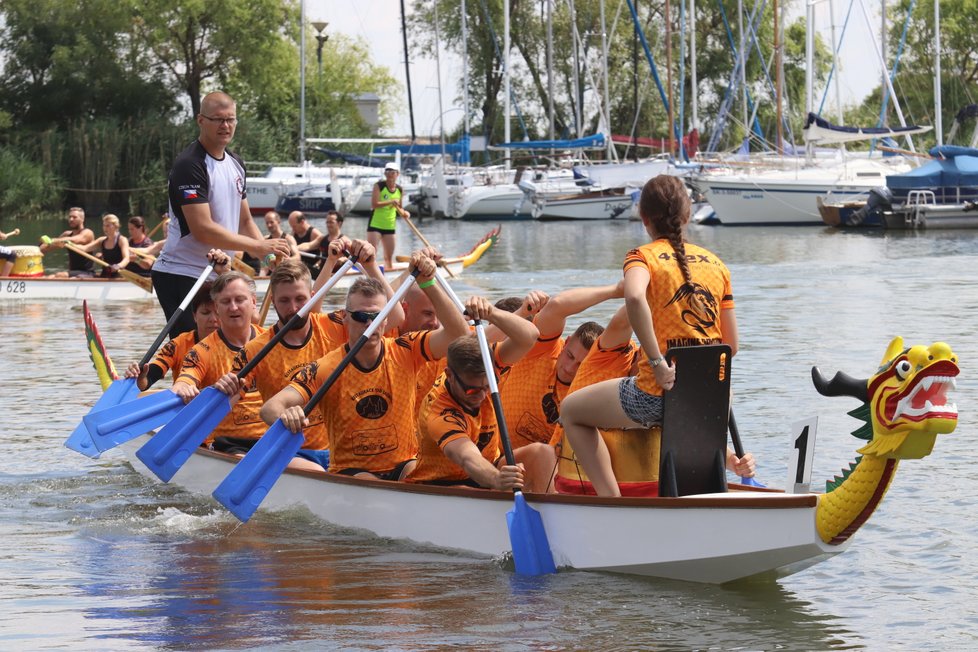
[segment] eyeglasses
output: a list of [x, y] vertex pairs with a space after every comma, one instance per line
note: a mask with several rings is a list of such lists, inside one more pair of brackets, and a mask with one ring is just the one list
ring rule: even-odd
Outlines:
[[472, 396], [482, 392], [489, 392], [490, 390], [488, 383], [484, 385], [469, 385], [462, 381], [458, 372], [450, 367], [448, 367], [452, 372], [454, 379], [453, 385], [457, 383], [457, 388], [463, 392], [467, 396]]
[[209, 121], [213, 123], [222, 124], [229, 126], [235, 126], [237, 122], [237, 117], [225, 118], [221, 118], [213, 117], [202, 114], [199, 115]]
[[360, 311], [350, 311], [348, 314], [354, 321], [365, 324], [372, 322], [380, 315], [380, 312]]

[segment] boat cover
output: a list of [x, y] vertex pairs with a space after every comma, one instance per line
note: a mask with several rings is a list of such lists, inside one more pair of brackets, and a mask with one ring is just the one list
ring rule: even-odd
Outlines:
[[581, 138], [568, 140], [549, 140], [527, 141], [517, 141], [499, 144], [489, 147], [489, 149], [570, 149], [601, 148], [605, 146], [605, 135], [602, 133], [599, 133]]
[[822, 144], [850, 142], [880, 138], [887, 136], [901, 136], [922, 133], [932, 130], [932, 126], [912, 126], [891, 128], [859, 127], [850, 127], [834, 125], [813, 113], [809, 113], [806, 125], [804, 129], [804, 141], [813, 143]]

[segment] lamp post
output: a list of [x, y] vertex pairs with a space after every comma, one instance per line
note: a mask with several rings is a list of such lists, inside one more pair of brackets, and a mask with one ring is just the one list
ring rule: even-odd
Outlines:
[[329, 34], [323, 34], [329, 22], [317, 21], [311, 23], [311, 24], [317, 33], [316, 38], [318, 43], [317, 50], [317, 58], [319, 79], [320, 87], [322, 83], [322, 53], [324, 45], [329, 40]]

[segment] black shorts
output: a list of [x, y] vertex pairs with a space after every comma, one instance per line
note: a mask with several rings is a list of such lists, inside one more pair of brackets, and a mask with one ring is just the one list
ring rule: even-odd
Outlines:
[[[193, 288], [197, 279], [192, 277], [162, 272], [153, 269], [151, 276], [154, 289], [161, 307], [168, 322], [186, 296]], [[195, 324], [193, 314], [188, 306], [170, 329], [169, 335], [171, 339], [181, 333], [194, 330]]]
[[384, 229], [377, 227], [367, 225], [367, 232], [375, 232], [379, 233], [383, 235], [394, 235], [397, 231], [394, 229]]
[[258, 439], [249, 439], [234, 437], [216, 437], [212, 444], [212, 450], [219, 452], [230, 454], [247, 454], [258, 441]]
[[387, 471], [380, 472], [372, 471], [360, 468], [348, 468], [337, 471], [338, 474], [350, 476], [354, 476], [360, 473], [370, 473], [383, 480], [394, 481], [398, 481], [405, 466], [416, 459], [412, 458], [404, 461], [392, 469]]

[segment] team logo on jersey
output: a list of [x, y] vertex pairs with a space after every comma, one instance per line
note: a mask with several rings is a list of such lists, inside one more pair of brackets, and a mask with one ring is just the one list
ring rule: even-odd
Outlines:
[[311, 390], [311, 383], [318, 373], [318, 362], [312, 362], [298, 370], [292, 377], [291, 380], [301, 386], [310, 394], [316, 393]]
[[551, 424], [556, 423], [559, 417], [559, 409], [556, 398], [553, 392], [549, 392], [543, 396], [541, 403], [541, 407], [548, 423]]
[[481, 430], [476, 444], [478, 449], [481, 451], [485, 449], [489, 444], [492, 440], [496, 430]]
[[176, 346], [173, 341], [174, 340], [170, 340], [165, 344], [164, 344], [160, 352], [160, 356], [167, 357], [174, 357], [176, 350]]
[[387, 401], [383, 396], [377, 395], [368, 395], [358, 401], [355, 407], [357, 414], [366, 419], [378, 419], [384, 416], [389, 410], [389, 405]]
[[187, 354], [184, 360], [183, 368], [200, 368], [201, 362], [199, 354], [196, 348], [192, 348]]
[[697, 283], [684, 283], [676, 292], [673, 297], [666, 305], [681, 302], [685, 305], [681, 313], [681, 317], [686, 324], [702, 335], [707, 335], [707, 329], [715, 327], [719, 311], [716, 299], [705, 287]]
[[187, 188], [182, 190], [184, 200], [193, 199], [198, 199], [198, 194], [197, 189], [193, 188]]
[[466, 430], [465, 418], [460, 410], [453, 408], [444, 408], [439, 416], [442, 421], [452, 426], [460, 432], [465, 432]]
[[244, 188], [244, 184], [243, 180], [240, 176], [236, 176], [235, 181], [236, 190], [239, 194], [243, 192]]

